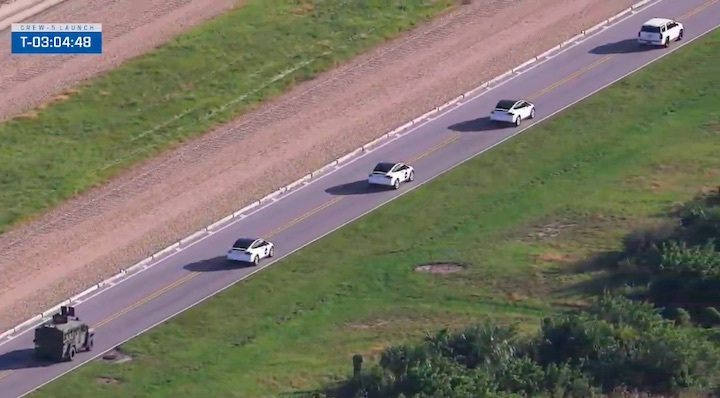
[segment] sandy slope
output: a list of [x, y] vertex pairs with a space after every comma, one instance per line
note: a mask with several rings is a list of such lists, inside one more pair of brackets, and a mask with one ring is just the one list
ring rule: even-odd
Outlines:
[[[516, 65], [632, 4], [635, 0], [475, 0], [412, 32], [312, 81], [303, 84], [281, 98], [177, 150], [138, 167], [103, 187], [72, 201], [41, 218], [0, 237], [0, 331], [110, 275], [237, 208], [251, 202], [443, 102]], [[13, 59], [0, 55], [0, 89], [16, 101], [0, 103], [0, 115], [7, 116], [52, 96], [81, 79], [108, 68], [144, 50], [172, 34], [227, 7], [231, 0], [117, 0], [109, 2], [105, 0], [70, 0], [64, 6], [34, 20], [103, 22], [114, 38], [101, 62], [66, 57]], [[239, 159], [232, 155], [249, 140], [266, 150]], [[152, 43], [138, 38], [154, 37]]]

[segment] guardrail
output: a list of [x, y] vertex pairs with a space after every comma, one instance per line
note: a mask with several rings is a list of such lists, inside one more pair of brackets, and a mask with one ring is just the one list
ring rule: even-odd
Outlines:
[[202, 237], [211, 233], [232, 221], [246, 217], [249, 212], [260, 206], [276, 200], [280, 196], [307, 184], [318, 177], [339, 167], [343, 164], [361, 154], [370, 151], [381, 143], [397, 136], [402, 132], [467, 98], [473, 98], [481, 91], [494, 87], [536, 62], [550, 58], [559, 53], [563, 48], [576, 44], [581, 38], [595, 34], [619, 19], [659, 0], [642, 0], [612, 17], [588, 29], [556, 46], [489, 81], [441, 105], [345, 155], [331, 162], [319, 169], [243, 208], [232, 213], [196, 232], [159, 251], [151, 256], [129, 267], [122, 270], [117, 274], [58, 304], [25, 321], [0, 335], [0, 343], [5, 339], [11, 339], [16, 335], [43, 322], [59, 310], [60, 306], [77, 304], [83, 301], [85, 296], [102, 288], [116, 284], [133, 274], [154, 264], [159, 259], [174, 251], [179, 250]]

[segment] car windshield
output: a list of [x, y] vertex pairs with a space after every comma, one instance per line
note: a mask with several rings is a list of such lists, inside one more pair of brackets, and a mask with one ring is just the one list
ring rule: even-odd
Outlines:
[[497, 103], [496, 108], [496, 109], [507, 110], [511, 109], [515, 104], [517, 102], [513, 100], [502, 100]]
[[384, 163], [378, 163], [375, 167], [373, 171], [373, 172], [388, 173], [392, 168], [392, 167], [396, 164], [392, 163], [382, 162]]
[[239, 239], [237, 240], [236, 240], [233, 246], [234, 249], [244, 250], [248, 248], [252, 245], [255, 240], [253, 239]]
[[644, 25], [643, 25], [641, 29], [642, 32], [653, 33], [660, 33], [660, 28], [656, 26]]

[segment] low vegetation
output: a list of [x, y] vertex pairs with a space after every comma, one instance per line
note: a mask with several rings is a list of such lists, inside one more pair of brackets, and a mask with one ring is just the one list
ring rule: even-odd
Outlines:
[[[370, 396], [468, 397], [499, 396], [578, 396], [625, 391], [704, 393], [714, 386], [718, 348], [708, 308], [718, 308], [713, 296], [693, 295], [701, 284], [714, 283], [716, 247], [711, 247], [717, 211], [710, 193], [683, 206], [699, 192], [714, 192], [720, 180], [720, 117], [716, 104], [720, 103], [720, 30], [603, 91], [522, 135], [306, 248], [265, 271], [124, 345], [134, 361], [113, 365], [95, 362], [37, 391], [33, 397], [128, 396], [236, 397], [291, 396], [316, 390], [331, 395], [366, 390]], [[416, 267], [432, 263], [462, 264], [451, 273], [415, 272]], [[674, 223], [665, 233], [627, 237], [635, 228]], [[658, 294], [658, 286], [675, 283], [675, 295]], [[634, 300], [639, 297], [674, 310], [660, 310]], [[349, 376], [353, 355], [361, 368], [355, 378]]]
[[346, 59], [443, 11], [455, 3], [451, 0], [338, 1], [334, 0], [293, 1], [281, 0], [248, 0], [240, 8], [193, 29], [165, 45], [77, 88], [57, 97], [56, 101], [0, 125], [0, 232], [102, 182], [127, 167], [206, 131], [212, 126], [237, 116], [259, 103], [279, 94], [296, 83], [306, 80]]

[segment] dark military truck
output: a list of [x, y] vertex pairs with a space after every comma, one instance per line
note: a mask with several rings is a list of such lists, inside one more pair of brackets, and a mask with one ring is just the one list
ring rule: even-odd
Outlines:
[[60, 308], [60, 312], [53, 315], [52, 319], [36, 328], [34, 338], [36, 359], [55, 362], [72, 361], [77, 353], [83, 351], [91, 351], [93, 347], [94, 334], [94, 330], [75, 316], [75, 311], [74, 307], [64, 306]]

